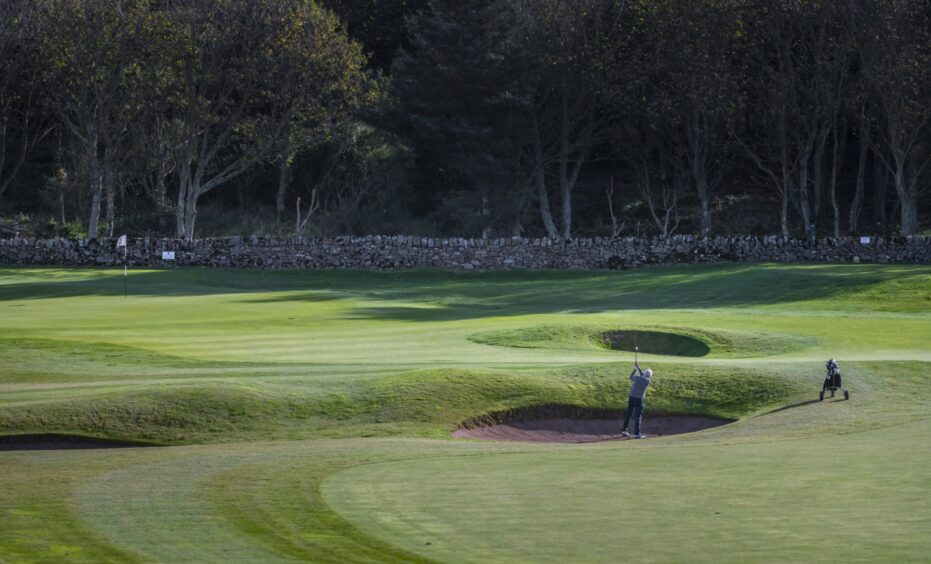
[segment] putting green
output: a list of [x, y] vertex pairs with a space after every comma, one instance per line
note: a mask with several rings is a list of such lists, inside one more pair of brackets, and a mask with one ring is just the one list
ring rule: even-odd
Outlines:
[[770, 443], [667, 445], [607, 446], [528, 453], [413, 460], [360, 467], [334, 475], [324, 486], [325, 501], [364, 532], [391, 545], [434, 559], [461, 562], [514, 561], [539, 562], [592, 561], [783, 561], [800, 560], [875, 561], [921, 561], [931, 552], [931, 537], [917, 533], [931, 525], [931, 455], [928, 448], [931, 426], [928, 420], [841, 438], [834, 436]]
[[[87, 269], [0, 268], [0, 434], [59, 433], [177, 445], [162, 448], [0, 452], [0, 561], [158, 561], [390, 561], [923, 560], [929, 551], [931, 453], [931, 266], [919, 265], [705, 265], [653, 268], [627, 272], [503, 272], [499, 273], [150, 270], [130, 272], [126, 299], [119, 271]], [[457, 422], [485, 413], [551, 404], [621, 410], [626, 402], [631, 352], [607, 349], [597, 338], [613, 330], [672, 333], [706, 344], [705, 355], [641, 354], [641, 363], [657, 371], [647, 402], [646, 431], [651, 413], [680, 413], [740, 420], [706, 432], [641, 441], [577, 446], [490, 443], [449, 438]], [[816, 401], [826, 358], [838, 357], [851, 401]], [[694, 354], [700, 350], [690, 341], [654, 353]]]

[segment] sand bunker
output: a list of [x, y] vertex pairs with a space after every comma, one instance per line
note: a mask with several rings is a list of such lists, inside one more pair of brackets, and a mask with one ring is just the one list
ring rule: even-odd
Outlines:
[[[461, 428], [453, 432], [454, 437], [506, 441], [541, 442], [580, 443], [616, 440], [628, 440], [620, 435], [622, 419], [614, 418], [599, 418], [585, 419], [564, 417], [517, 421], [488, 425], [480, 425], [469, 428]], [[695, 416], [650, 416], [644, 418], [642, 432], [650, 437], [672, 435], [693, 432], [724, 425], [729, 421]]]
[[643, 353], [692, 357], [699, 357], [708, 355], [711, 351], [710, 346], [696, 337], [669, 332], [642, 330], [612, 330], [602, 333], [601, 340], [607, 348], [612, 350], [632, 352], [637, 348]]
[[153, 446], [144, 444], [59, 434], [32, 434], [24, 435], [0, 436], [0, 451], [47, 450], [97, 449], [127, 448]]

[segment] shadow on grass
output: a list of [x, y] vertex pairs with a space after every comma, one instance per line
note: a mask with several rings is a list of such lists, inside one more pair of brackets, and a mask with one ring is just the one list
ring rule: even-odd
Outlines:
[[808, 400], [785, 406], [769, 411], [761, 415], [768, 415], [804, 406], [813, 404], [822, 403], [821, 400], [814, 399], [812, 400]]
[[[350, 313], [351, 318], [411, 321], [443, 321], [496, 316], [562, 312], [591, 313], [614, 310], [709, 308], [768, 305], [830, 298], [865, 290], [876, 284], [891, 280], [924, 279], [929, 271], [893, 265], [688, 265], [619, 272], [505, 271], [463, 273], [435, 270], [421, 270], [385, 272], [353, 271], [186, 269], [132, 271], [128, 282], [129, 296], [188, 296], [230, 294], [252, 294], [241, 301], [251, 303], [323, 302], [344, 299], [378, 302], [403, 302], [396, 305], [362, 304]], [[85, 269], [0, 269], [0, 301], [97, 296], [123, 296], [122, 271]]]
[[39, 434], [0, 435], [0, 451], [65, 450], [104, 449], [152, 447], [162, 446], [158, 444], [135, 441], [116, 440], [65, 434], [48, 433]]

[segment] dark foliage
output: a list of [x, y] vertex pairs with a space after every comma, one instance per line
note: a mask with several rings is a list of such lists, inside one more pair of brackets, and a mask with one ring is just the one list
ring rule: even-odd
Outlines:
[[0, 236], [19, 234], [106, 237], [125, 232], [190, 238], [196, 236], [238, 234], [342, 234], [397, 233], [498, 237], [739, 233], [818, 237], [862, 233], [917, 234], [928, 228], [931, 205], [931, 4], [924, 0], [339, 0], [168, 0], [6, 0], [0, 8]]

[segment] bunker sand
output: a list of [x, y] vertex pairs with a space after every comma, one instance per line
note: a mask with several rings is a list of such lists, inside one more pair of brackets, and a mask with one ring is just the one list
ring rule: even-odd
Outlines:
[[[492, 425], [458, 429], [453, 432], [453, 437], [503, 441], [569, 443], [584, 443], [628, 439], [620, 435], [623, 419], [613, 419], [546, 418], [546, 419], [515, 421]], [[716, 427], [729, 423], [729, 421], [695, 416], [653, 416], [643, 420], [642, 431], [652, 437], [688, 433]]]

